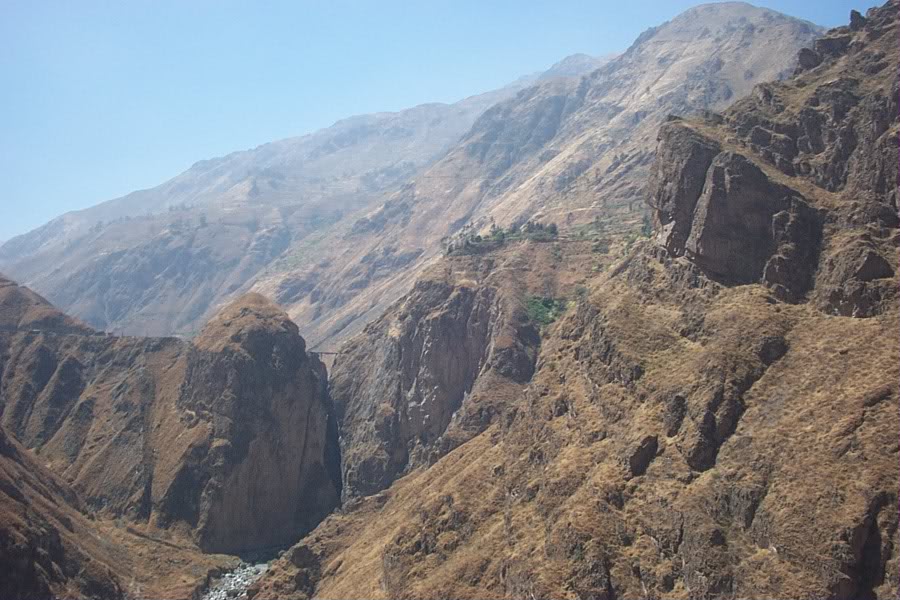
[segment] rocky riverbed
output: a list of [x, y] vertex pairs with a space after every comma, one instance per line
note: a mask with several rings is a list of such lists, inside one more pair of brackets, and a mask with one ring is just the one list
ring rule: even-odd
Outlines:
[[220, 578], [214, 581], [207, 591], [201, 596], [201, 600], [216, 600], [243, 599], [247, 598], [246, 589], [268, 569], [268, 563], [251, 564], [242, 562], [237, 568], [225, 574]]

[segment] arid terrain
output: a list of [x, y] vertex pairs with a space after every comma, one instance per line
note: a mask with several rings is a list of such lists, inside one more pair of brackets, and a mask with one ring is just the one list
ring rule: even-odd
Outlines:
[[0, 589], [2, 598], [478, 599], [789, 598], [873, 599], [898, 597], [900, 402], [898, 151], [900, 128], [900, 1], [893, 0], [830, 30], [736, 1], [698, 7], [644, 33], [621, 55], [599, 59], [580, 54], [500, 90], [460, 102], [350, 119], [321, 132], [201, 163], [162, 186], [62, 217], [0, 247]]
[[[333, 393], [342, 415], [345, 495], [352, 498], [270, 570], [254, 598], [316, 597], [453, 598], [786, 597], [887, 598], [897, 593], [897, 385], [900, 357], [897, 339], [897, 57], [894, 49], [898, 9], [894, 3], [870, 15], [868, 23], [834, 31], [816, 43], [810, 60], [786, 83], [761, 85], [725, 113], [696, 120], [671, 120], [661, 128], [648, 196], [656, 221], [653, 239], [639, 242], [613, 268], [588, 278], [588, 291], [577, 296], [558, 268], [540, 269], [552, 279], [546, 287], [526, 268], [504, 281], [505, 250], [468, 261], [445, 259], [449, 280], [423, 280], [395, 309], [344, 347], [332, 370]], [[522, 286], [546, 295], [576, 298], [531, 348], [528, 319], [502, 300], [523, 297]], [[462, 366], [444, 337], [481, 343], [480, 362]], [[387, 344], [376, 356], [401, 358], [388, 369], [364, 350]], [[526, 264], [540, 268], [539, 247], [525, 245]], [[407, 319], [411, 305], [423, 316]]]
[[372, 205], [443, 155], [487, 108], [535, 82], [582, 75], [609, 60], [582, 55], [569, 57], [544, 72], [523, 77], [505, 87], [450, 104], [430, 103], [399, 112], [354, 116], [310, 135], [271, 142], [253, 149], [201, 162], [164, 184], [62, 216], [0, 247], [0, 271], [41, 292], [58, 306], [98, 328], [124, 334], [193, 336], [223, 305], [241, 295], [278, 260], [293, 265], [297, 249], [318, 243], [324, 229]]

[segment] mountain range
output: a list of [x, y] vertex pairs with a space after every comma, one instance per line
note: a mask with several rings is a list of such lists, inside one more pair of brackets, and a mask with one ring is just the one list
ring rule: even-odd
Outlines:
[[548, 71], [459, 103], [351, 118], [320, 132], [200, 163], [163, 185], [62, 217], [0, 246], [0, 506], [0, 594], [5, 598], [435, 598], [889, 598], [898, 592], [898, 382], [900, 375], [897, 182], [900, 76], [897, 0], [831, 30], [737, 1], [702, 5], [644, 33], [616, 57], [569, 56]]
[[220, 158], [201, 161], [164, 184], [59, 217], [33, 232], [14, 238], [0, 248], [0, 268], [43, 293], [59, 305], [97, 327], [113, 331], [146, 335], [178, 333], [192, 335], [218, 305], [247, 287], [272, 263], [322, 230], [372, 203], [448, 150], [486, 108], [534, 82], [564, 76], [601, 65], [606, 60], [581, 55], [568, 58], [543, 73], [523, 77], [508, 86], [451, 104], [426, 104], [396, 113], [379, 113], [348, 118], [310, 135], [277, 141]]
[[192, 336], [224, 303], [249, 290], [260, 291], [286, 307], [314, 348], [332, 349], [374, 318], [411, 286], [418, 272], [441, 251], [440, 240], [466, 227], [484, 228], [491, 217], [500, 223], [534, 216], [578, 224], [598, 216], [619, 223], [642, 219], [641, 183], [647, 172], [655, 129], [665, 116], [723, 107], [759, 82], [780, 77], [792, 70], [797, 52], [822, 31], [813, 25], [741, 2], [701, 6], [643, 34], [625, 54], [614, 58], [568, 57], [542, 74], [524, 78], [506, 87], [450, 105], [423, 105], [403, 112], [353, 117], [314, 134], [199, 163], [163, 185], [61, 217], [0, 247], [0, 271], [39, 291], [58, 306], [98, 328], [126, 334]]

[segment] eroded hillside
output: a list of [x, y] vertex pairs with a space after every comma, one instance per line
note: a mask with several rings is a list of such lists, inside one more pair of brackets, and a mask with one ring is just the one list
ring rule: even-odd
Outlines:
[[396, 190], [398, 186], [442, 156], [488, 107], [511, 96], [534, 81], [583, 74], [608, 60], [580, 55], [560, 62], [544, 73], [526, 76], [504, 87], [449, 104], [432, 103], [393, 113], [380, 113], [351, 117], [310, 135], [277, 141], [249, 150], [195, 163], [190, 169], [157, 187], [132, 193], [85, 210], [68, 213], [31, 232], [8, 241], [0, 249], [0, 270], [47, 296], [55, 305], [101, 329], [127, 334], [192, 336], [225, 304], [241, 295], [265, 270], [281, 258], [281, 268], [298, 266], [298, 248], [318, 243], [320, 231], [334, 224], [359, 218], [353, 215]]
[[315, 134], [276, 142], [197, 164], [163, 185], [61, 217], [28, 234], [7, 241], [0, 250], [0, 269], [93, 326], [120, 334], [192, 336], [224, 305], [252, 288], [284, 305], [313, 347], [330, 349], [360, 330], [412, 287], [417, 275], [440, 252], [441, 238], [458, 234], [463, 226], [486, 228], [492, 219], [503, 226], [531, 216], [576, 225], [600, 216], [614, 227], [639, 225], [644, 212], [640, 191], [651, 163], [654, 131], [665, 114], [722, 108], [757, 84], [793, 70], [797, 51], [820, 31], [809, 23], [739, 2], [701, 6], [643, 34], [627, 52], [611, 61], [576, 54], [545, 72], [451, 105], [429, 104], [404, 111], [349, 118]]
[[[893, 0], [789, 56], [814, 27], [736, 2], [698, 8], [642, 36], [627, 53], [585, 78], [546, 81], [485, 112], [458, 146], [388, 201], [295, 246], [259, 288], [290, 304], [322, 341], [352, 336], [336, 357], [330, 378], [287, 314], [259, 294], [244, 294], [216, 314], [192, 340], [105, 335], [60, 312], [32, 291], [0, 277], [0, 562], [14, 574], [1, 583], [10, 597], [51, 593], [79, 597], [190, 597], [231, 557], [212, 555], [292, 546], [247, 592], [254, 599], [362, 598], [886, 598], [898, 595], [898, 380], [900, 376], [897, 185], [898, 105], [897, 0]], [[139, 285], [190, 285], [190, 273], [167, 271], [152, 253], [140, 256]], [[685, 118], [665, 113], [721, 108], [747, 91], [730, 109]], [[782, 75], [773, 55], [794, 73], [786, 81], [750, 85]], [[641, 201], [648, 203], [653, 227], [641, 234]], [[204, 228], [183, 220], [179, 232], [196, 236]], [[159, 243], [182, 249], [176, 235]], [[244, 253], [240, 236], [227, 252]], [[106, 254], [91, 268], [107, 270]]]
[[625, 251], [621, 243], [602, 249], [590, 239], [513, 240], [487, 253], [458, 253], [436, 264], [419, 278], [411, 292], [341, 349], [329, 379], [342, 433], [342, 465], [346, 498], [371, 494], [386, 488], [400, 473], [429, 464], [482, 431], [522, 394], [534, 371], [542, 331], [574, 301], [592, 272], [603, 270]]
[[171, 536], [153, 536], [132, 527], [122, 527], [96, 516], [64, 480], [47, 469], [0, 426], [0, 567], [4, 575], [0, 583], [0, 594], [7, 600], [33, 600], [37, 598], [84, 598], [108, 600], [132, 598], [191, 598], [212, 576], [238, 563], [234, 557], [202, 553], [197, 547]]
[[[291, 550], [252, 591], [259, 598], [595, 598], [646, 597], [687, 598], [775, 597], [888, 598], [897, 596], [898, 382], [900, 361], [897, 261], [897, 2], [893, 0], [829, 34], [803, 53], [797, 74], [784, 83], [763, 84], [725, 113], [663, 125], [647, 199], [654, 211], [655, 233], [609, 271], [589, 277], [589, 290], [543, 333], [532, 377], [494, 407], [500, 410], [436, 461], [411, 461], [409, 472], [381, 492], [348, 503]], [[432, 438], [393, 434], [389, 425], [436, 399], [439, 422], [453, 423], [430, 374], [454, 363], [451, 349], [433, 343], [434, 356], [412, 353], [425, 396], [405, 379], [392, 380], [399, 390], [374, 398], [347, 384], [342, 437], [357, 465], [369, 454], [377, 465], [389, 464], [390, 453], [372, 439], [400, 440], [415, 451]], [[370, 325], [337, 360], [337, 369], [361, 347], [420, 348], [400, 317], [415, 296], [422, 330], [446, 321], [502, 333], [481, 345], [481, 357], [510, 340], [492, 318], [452, 320], [448, 294], [430, 294], [427, 280], [399, 304], [390, 323]], [[489, 297], [493, 274], [476, 278], [469, 297]], [[471, 389], [494, 375], [483, 360]], [[491, 386], [485, 385], [479, 403], [491, 404]], [[378, 378], [378, 362], [360, 376]]]

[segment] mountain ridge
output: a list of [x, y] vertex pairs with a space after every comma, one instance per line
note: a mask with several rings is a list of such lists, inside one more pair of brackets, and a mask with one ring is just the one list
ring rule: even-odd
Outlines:
[[[442, 241], [460, 235], [463, 230], [485, 234], [493, 223], [504, 227], [531, 219], [557, 222], [560, 226], [580, 227], [598, 218], [609, 228], [640, 230], [643, 213], [642, 190], [650, 163], [657, 126], [672, 112], [682, 114], [727, 105], [735, 93], [748, 91], [759, 78], [771, 79], [792, 71], [800, 47], [812, 42], [818, 29], [774, 12], [741, 4], [736, 15], [716, 5], [703, 8], [716, 32], [698, 40], [697, 33], [705, 27], [695, 18], [681, 17], [650, 31], [629, 50], [579, 80], [565, 77], [530, 87], [484, 112], [460, 141], [446, 156], [352, 225], [337, 223], [323, 242], [297, 252], [300, 268], [276, 265], [260, 277], [252, 288], [283, 302], [314, 344], [333, 347], [358, 331], [407, 290], [418, 272], [439, 254]], [[770, 60], [770, 49], [783, 46], [789, 50]], [[707, 55], [717, 52], [728, 58], [714, 61]], [[654, 42], [657, 37], [675, 41]]]
[[[220, 302], [234, 295], [292, 245], [365, 206], [435, 159], [456, 140], [483, 109], [528, 84], [539, 75], [530, 75], [499, 89], [466, 98], [453, 104], [431, 103], [396, 112], [386, 112], [345, 118], [326, 129], [303, 136], [283, 139], [194, 164], [190, 169], [154, 188], [138, 191], [84, 210], [68, 213], [27, 234], [8, 240], [0, 249], [0, 268], [45, 294], [57, 304], [101, 328], [119, 332], [149, 334], [194, 333]], [[159, 276], [177, 260], [187, 263], [190, 281], [159, 283]], [[127, 281], [129, 271], [142, 271], [141, 281]]]
[[[741, 3], [702, 6], [646, 33], [622, 55], [585, 76], [538, 83], [485, 110], [458, 143], [403, 185], [294, 244], [285, 210], [267, 218], [235, 204], [212, 225], [187, 208], [164, 213], [165, 221], [128, 221], [153, 241], [153, 252], [121, 247], [92, 258], [95, 282], [114, 272], [152, 296], [166, 283], [189, 288], [199, 272], [179, 262], [188, 257], [214, 273], [225, 257], [240, 272], [265, 271], [258, 283], [236, 285], [220, 302], [194, 297], [193, 338], [112, 336], [60, 311], [41, 295], [0, 275], [0, 561], [12, 571], [8, 596], [199, 597], [213, 578], [245, 556], [286, 547], [253, 584], [240, 571], [206, 597], [299, 600], [314, 598], [646, 598], [823, 597], [845, 600], [895, 597], [900, 586], [900, 529], [897, 512], [900, 351], [898, 173], [900, 0], [890, 1], [813, 40], [809, 25]], [[121, 288], [99, 288], [103, 319], [134, 299]], [[278, 185], [257, 174], [239, 193], [277, 199]], [[323, 342], [341, 345], [328, 372], [314, 349]], [[365, 138], [354, 121], [328, 152]], [[774, 49], [796, 49], [799, 60], [766, 58]]]

